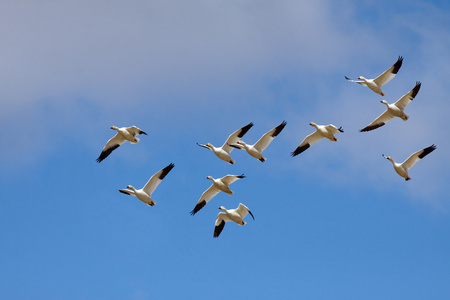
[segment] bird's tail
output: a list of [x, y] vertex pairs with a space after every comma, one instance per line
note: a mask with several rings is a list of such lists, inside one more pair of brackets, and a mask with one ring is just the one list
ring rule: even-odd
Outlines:
[[134, 141], [130, 141], [131, 144], [135, 144], [139, 142], [140, 140], [140, 139], [136, 137], [135, 136]]

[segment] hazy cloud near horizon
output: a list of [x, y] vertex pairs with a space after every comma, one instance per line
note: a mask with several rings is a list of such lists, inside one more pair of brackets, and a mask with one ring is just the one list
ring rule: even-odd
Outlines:
[[[291, 131], [285, 135], [297, 138], [310, 129], [301, 128], [314, 119], [345, 119], [344, 123], [357, 127], [372, 121], [383, 109], [376, 95], [360, 86], [345, 82], [342, 76], [375, 75], [391, 65], [400, 54], [406, 57], [400, 74], [387, 87], [392, 98], [386, 99], [391, 102], [408, 91], [417, 79], [424, 83], [417, 101], [411, 105], [408, 136], [395, 141], [405, 124], [389, 124], [391, 131], [383, 130], [383, 135], [394, 141], [391, 148], [401, 148], [402, 154], [423, 144], [414, 142], [404, 145], [407, 138], [416, 138], [438, 144], [438, 150], [448, 149], [444, 119], [450, 107], [446, 100], [448, 89], [445, 79], [450, 71], [449, 42], [444, 24], [448, 25], [446, 12], [419, 2], [409, 7], [400, 17], [388, 12], [375, 20], [359, 20], [358, 3], [346, 0], [344, 10], [329, 1], [316, 1], [308, 4], [295, 1], [247, 1], [230, 3], [202, 1], [132, 1], [125, 3], [114, 1], [72, 1], [56, 3], [49, 1], [15, 1], [3, 6], [0, 15], [1, 64], [3, 72], [0, 89], [0, 125], [15, 128], [14, 132], [3, 132], [0, 146], [6, 154], [3, 163], [30, 163], [60, 144], [53, 137], [66, 131], [82, 142], [82, 132], [112, 120], [123, 107], [123, 101], [139, 104], [143, 109], [161, 108], [165, 112], [171, 110], [177, 117], [200, 108], [211, 121], [218, 112], [206, 102], [227, 99], [230, 105], [258, 105], [259, 98], [263, 98], [267, 106], [279, 104], [281, 96], [268, 88], [266, 84], [281, 84], [292, 96], [288, 99], [282, 99], [289, 125], [295, 125], [301, 133]], [[348, 139], [345, 146], [357, 156], [360, 141]], [[440, 156], [444, 162], [436, 166], [441, 175], [449, 165], [448, 157]], [[370, 101], [364, 114], [348, 114], [356, 108], [363, 109]], [[405, 35], [417, 42], [413, 45], [402, 42]], [[83, 105], [92, 110], [92, 118], [87, 117]], [[86, 144], [96, 136], [90, 132]], [[307, 101], [311, 110], [301, 109]], [[32, 143], [33, 151], [25, 150]], [[368, 139], [369, 150], [373, 141]], [[217, 126], [227, 127], [226, 122]]]

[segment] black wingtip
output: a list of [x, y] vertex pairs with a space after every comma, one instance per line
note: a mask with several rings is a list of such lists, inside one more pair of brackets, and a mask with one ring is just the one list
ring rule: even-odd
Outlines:
[[421, 87], [421, 83], [420, 81], [416, 81], [416, 85], [415, 86], [412, 90], [411, 98], [413, 98], [414, 99], [418, 93]]
[[434, 144], [424, 149], [423, 148], [423, 152], [419, 155], [420, 160], [421, 159], [428, 155], [428, 154], [432, 152], [436, 149], [436, 144], [435, 146]]
[[309, 148], [310, 146], [310, 144], [308, 143], [302, 146], [297, 147], [297, 149], [295, 151], [291, 152], [291, 156], [294, 157], [299, 154], [303, 152]]
[[238, 135], [239, 138], [242, 138], [254, 124], [252, 123], [254, 122], [250, 122], [250, 123], [243, 127], [241, 129], [240, 133]]
[[147, 133], [141, 130], [139, 133], [140, 134], [148, 135], [147, 134]]
[[342, 127], [342, 126], [338, 128], [339, 132], [342, 132], [343, 134], [344, 131]]
[[250, 215], [252, 216], [253, 220], [255, 220], [254, 216], [250, 210], [248, 209], [247, 209]]
[[160, 176], [159, 175], [159, 179], [164, 179], [167, 174], [173, 169], [175, 165], [172, 163], [171, 163], [163, 169], [162, 168], [162, 172]]
[[194, 215], [206, 205], [206, 201], [202, 201], [198, 203], [197, 204], [194, 208], [190, 213], [190, 215], [194, 216]]
[[225, 224], [225, 221], [222, 220], [222, 222], [216, 226], [215, 225], [213, 237], [215, 238], [219, 237], [220, 234], [224, 228]]
[[371, 131], [380, 127], [384, 126], [386, 124], [384, 122], [370, 126], [368, 126], [360, 130], [360, 132], [366, 132]]
[[246, 177], [244, 174], [243, 172], [243, 174], [236, 176], [241, 179]]
[[397, 61], [393, 66], [394, 66], [394, 68], [392, 72], [393, 74], [397, 74], [397, 73], [401, 67], [402, 66], [403, 58], [404, 57], [400, 56], [399, 57]]
[[281, 124], [276, 127], [274, 133], [273, 132], [272, 137], [276, 137], [284, 128], [286, 126], [287, 122], [284, 120]]

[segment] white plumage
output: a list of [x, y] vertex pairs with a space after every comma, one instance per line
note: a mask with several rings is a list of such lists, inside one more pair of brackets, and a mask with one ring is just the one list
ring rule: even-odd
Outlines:
[[223, 205], [218, 208], [224, 212], [219, 213], [215, 222], [215, 225], [213, 237], [216, 238], [220, 235], [224, 227], [226, 222], [232, 221], [236, 223], [241, 226], [245, 225], [247, 222], [243, 220], [249, 212], [254, 220], [254, 217], [250, 210], [244, 204], [240, 203], [238, 207], [239, 208], [227, 210]]
[[331, 124], [327, 125], [318, 125], [312, 121], [309, 125], [310, 125], [316, 128], [316, 131], [306, 137], [296, 149], [296, 150], [291, 153], [293, 157], [303, 152], [313, 145], [319, 141], [324, 138], [328, 138], [330, 141], [334, 142], [339, 139], [333, 135], [338, 132], [343, 132], [342, 127], [338, 128]]
[[423, 158], [436, 149], [436, 147], [433, 143], [433, 145], [418, 151], [412, 154], [402, 163], [396, 163], [392, 157], [390, 156], [384, 156], [384, 153], [382, 156], [392, 162], [394, 169], [401, 177], [405, 178], [406, 181], [411, 180], [411, 179], [408, 174], [408, 172], [419, 160]]
[[202, 194], [195, 207], [189, 214], [194, 215], [201, 209], [215, 196], [221, 191], [225, 192], [229, 195], [232, 195], [233, 193], [229, 186], [234, 182], [240, 179], [245, 177], [243, 174], [241, 175], [227, 175], [221, 178], [215, 180], [212, 176], [207, 176], [206, 178], [213, 181], [213, 184]]
[[233, 165], [236, 161], [231, 158], [230, 154], [233, 149], [231, 145], [236, 143], [239, 139], [243, 137], [248, 130], [253, 126], [253, 123], [250, 123], [245, 126], [232, 133], [221, 147], [215, 147], [210, 143], [205, 144], [205, 145], [197, 143], [198, 146], [204, 147], [213, 151], [216, 156], [225, 161]]
[[410, 117], [403, 111], [409, 103], [413, 100], [419, 91], [421, 86], [421, 82], [417, 82], [414, 88], [404, 95], [398, 100], [394, 104], [389, 104], [386, 100], [379, 101], [387, 106], [387, 110], [383, 113], [370, 124], [361, 130], [361, 132], [365, 132], [373, 130], [380, 127], [384, 125], [388, 122], [395, 117], [398, 117], [405, 121]]
[[279, 133], [283, 130], [286, 125], [286, 123], [284, 120], [282, 123], [268, 132], [263, 135], [254, 145], [247, 144], [242, 140], [237, 141], [236, 144], [231, 144], [231, 146], [240, 149], [244, 149], [252, 156], [256, 158], [262, 162], [263, 162], [267, 159], [262, 155], [262, 153]]
[[117, 131], [116, 135], [108, 141], [98, 158], [96, 160], [99, 164], [103, 160], [108, 156], [116, 149], [125, 142], [128, 141], [133, 144], [138, 143], [140, 139], [135, 136], [141, 134], [148, 135], [143, 131], [135, 126], [118, 128], [117, 126], [111, 126], [110, 128]]
[[402, 65], [403, 59], [400, 55], [396, 63], [380, 75], [374, 79], [366, 79], [365, 77], [361, 76], [358, 77], [359, 80], [355, 80], [351, 79], [346, 76], [344, 77], [349, 81], [354, 82], [368, 87], [373, 91], [376, 93], [382, 95], [380, 96], [385, 96], [385, 94], [382, 90], [381, 87], [387, 83], [392, 79], [393, 79], [399, 70]]
[[172, 169], [175, 165], [171, 163], [166, 167], [159, 171], [153, 175], [142, 189], [136, 190], [133, 186], [129, 185], [126, 187], [129, 189], [119, 189], [120, 192], [128, 195], [135, 196], [140, 200], [150, 206], [156, 205], [156, 201], [151, 198], [152, 194], [157, 187], [165, 177]]

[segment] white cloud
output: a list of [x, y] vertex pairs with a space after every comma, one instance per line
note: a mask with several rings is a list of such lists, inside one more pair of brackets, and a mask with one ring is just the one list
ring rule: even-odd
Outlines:
[[[274, 117], [288, 120], [285, 136], [301, 140], [299, 134], [310, 121], [342, 125], [346, 131], [339, 142], [339, 152], [355, 157], [344, 169], [361, 172], [361, 163], [367, 162], [365, 155], [380, 155], [379, 151], [398, 151], [400, 156], [435, 142], [439, 150], [448, 148], [445, 125], [449, 106], [446, 101], [449, 91], [447, 81], [450, 70], [447, 12], [420, 2], [410, 5], [407, 11], [394, 10], [370, 20], [362, 20], [360, 2], [346, 1], [338, 6], [324, 0], [308, 3], [293, 1], [245, 1], [223, 2], [197, 1], [128, 1], [68, 1], [57, 3], [50, 1], [9, 1], [0, 12], [1, 62], [3, 73], [0, 88], [0, 126], [11, 126], [17, 130], [1, 133], [0, 146], [8, 158], [1, 160], [18, 162], [25, 156], [29, 162], [49, 151], [59, 142], [52, 137], [64, 134], [92, 143], [98, 134], [88, 130], [106, 122], [105, 129], [112, 125], [145, 118], [144, 110], [159, 110], [171, 120], [209, 123], [213, 122], [225, 132], [230, 115], [262, 120], [270, 124], [263, 112], [270, 108]], [[342, 76], [376, 75], [394, 62], [398, 55], [405, 56], [404, 65], [396, 78], [386, 86], [390, 103], [410, 89], [418, 79], [424, 83], [419, 95], [408, 109], [411, 119], [406, 123], [393, 121], [378, 131], [364, 135], [356, 132], [384, 109], [378, 96], [363, 87], [346, 82]], [[390, 167], [370, 160], [375, 171], [366, 176], [377, 178]], [[439, 174], [444, 174], [449, 164], [448, 158], [440, 155]], [[231, 107], [237, 104], [242, 108], [236, 112]], [[33, 151], [23, 150], [33, 143]]]

